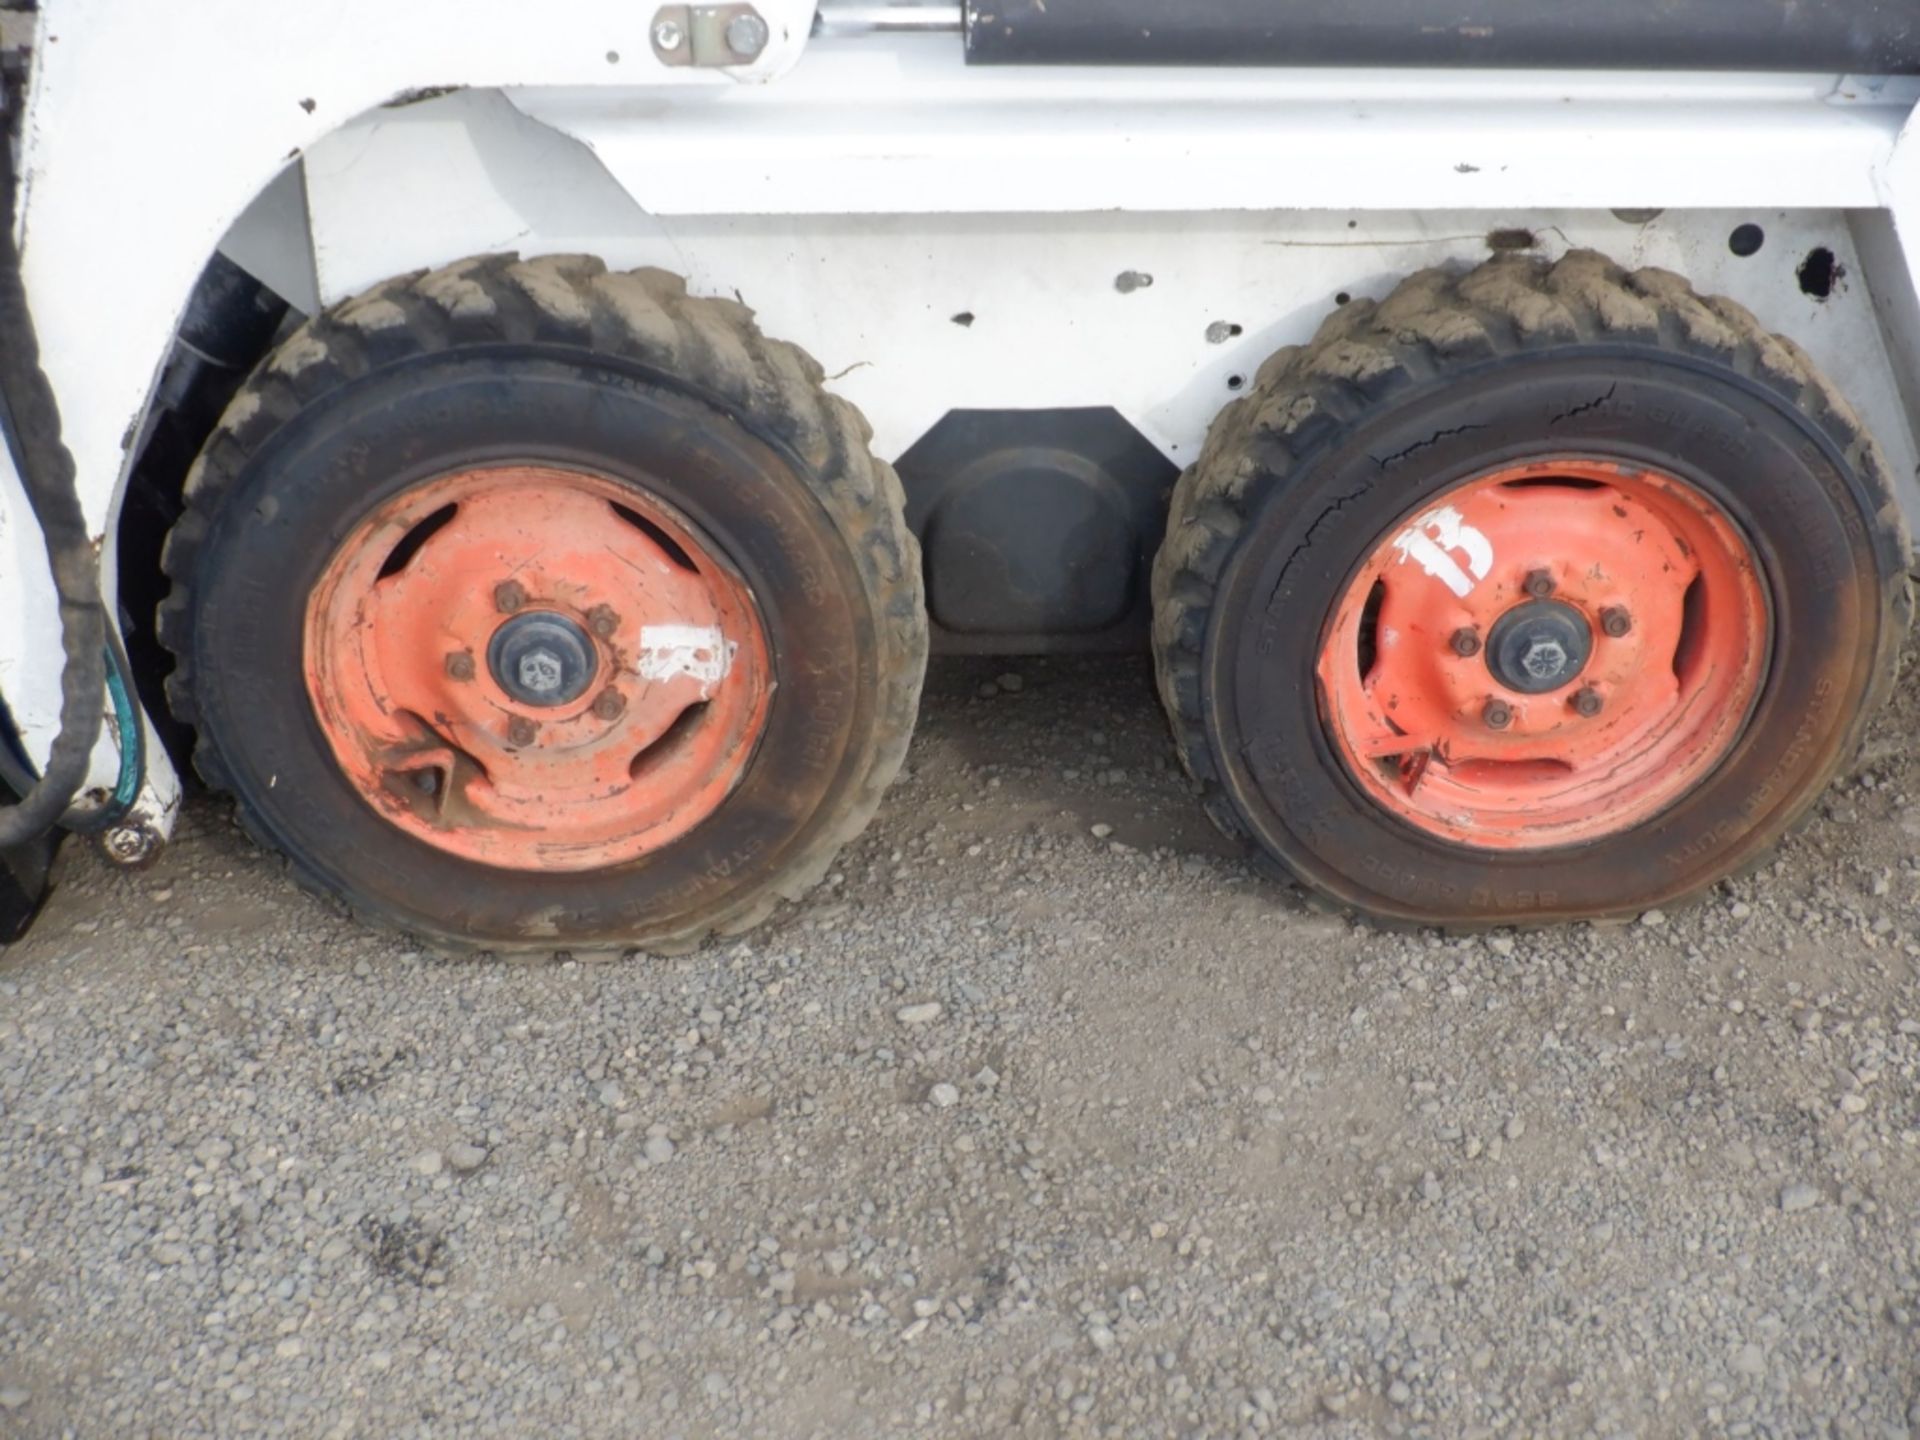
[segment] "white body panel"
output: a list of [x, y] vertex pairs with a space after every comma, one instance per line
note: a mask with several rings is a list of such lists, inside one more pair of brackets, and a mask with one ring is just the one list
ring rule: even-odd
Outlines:
[[[205, 0], [185, 11], [132, 0], [46, 0], [30, 112], [23, 228], [27, 281], [91, 518], [110, 553], [127, 455], [193, 282], [217, 244], [300, 305], [331, 302], [385, 276], [489, 250], [591, 251], [615, 265], [655, 264], [755, 306], [767, 330], [806, 346], [875, 424], [877, 449], [895, 457], [952, 408], [1115, 406], [1177, 463], [1192, 457], [1213, 415], [1269, 352], [1307, 337], [1339, 295], [1375, 296], [1421, 265], [1484, 258], [1491, 230], [1530, 231], [1542, 255], [1590, 245], [1629, 265], [1661, 264], [1741, 301], [1808, 349], [1861, 409], [1900, 473], [1910, 514], [1920, 507], [1911, 412], [1920, 357], [1920, 153], [1913, 82], [1814, 76], [966, 69], [952, 35], [805, 38], [811, 4], [760, 0], [775, 38], [755, 65], [726, 73], [661, 66], [646, 40], [651, 9], [592, 0], [536, 11], [502, 0]], [[0, 688], [41, 755], [57, 704], [58, 648], [42, 569], [11, 557], [37, 547], [16, 487], [0, 481], [0, 602]], [[1794, 270], [1816, 245], [1832, 250], [1844, 277], [1825, 300], [1803, 295]], [[1734, 257], [1727, 233], [1745, 221], [1766, 229], [1758, 255]], [[465, 87], [436, 99], [381, 108], [423, 87]], [[103, 740], [96, 776], [112, 777], [114, 748]], [[1215, 321], [1242, 327], [1222, 344], [1206, 338]]]

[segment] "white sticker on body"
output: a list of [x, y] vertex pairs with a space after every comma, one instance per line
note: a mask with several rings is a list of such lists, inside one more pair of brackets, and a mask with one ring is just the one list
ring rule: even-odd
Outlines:
[[[1393, 539], [1392, 546], [1401, 553], [1402, 563], [1412, 559], [1428, 575], [1443, 582], [1456, 597], [1464, 598], [1491, 569], [1494, 557], [1493, 547], [1483, 532], [1465, 522], [1461, 514], [1451, 506], [1441, 506], [1422, 515]], [[1467, 561], [1465, 570], [1453, 557], [1456, 551]]]
[[726, 677], [737, 650], [737, 644], [726, 640], [719, 628], [681, 625], [642, 626], [637, 671], [642, 678], [651, 681], [669, 681], [684, 675], [700, 681], [703, 699], [709, 697], [713, 687]]

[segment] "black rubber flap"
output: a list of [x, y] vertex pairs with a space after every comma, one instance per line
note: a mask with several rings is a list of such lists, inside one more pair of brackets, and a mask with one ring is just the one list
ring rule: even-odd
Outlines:
[[48, 893], [50, 871], [61, 837], [60, 832], [53, 831], [23, 842], [17, 846], [0, 848], [0, 945], [11, 944], [25, 934]]

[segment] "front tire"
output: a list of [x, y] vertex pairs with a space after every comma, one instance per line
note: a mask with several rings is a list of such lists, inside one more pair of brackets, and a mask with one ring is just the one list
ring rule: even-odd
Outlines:
[[1324, 900], [1395, 921], [1463, 925], [1629, 914], [1689, 896], [1765, 854], [1847, 762], [1893, 676], [1908, 619], [1907, 544], [1886, 464], [1850, 408], [1792, 343], [1770, 335], [1737, 303], [1699, 296], [1666, 271], [1628, 272], [1589, 252], [1550, 264], [1504, 257], [1462, 275], [1434, 269], [1408, 278], [1381, 304], [1354, 303], [1330, 318], [1310, 345], [1278, 353], [1214, 426], [1201, 459], [1181, 478], [1155, 576], [1158, 681], [1183, 758], [1218, 824], [1256, 845]]
[[762, 337], [740, 304], [687, 296], [682, 281], [655, 270], [612, 275], [591, 258], [494, 256], [393, 280], [308, 322], [241, 389], [189, 478], [186, 513], [168, 539], [161, 635], [178, 660], [168, 694], [198, 732], [197, 765], [257, 838], [286, 855], [301, 881], [371, 919], [455, 950], [685, 949], [713, 932], [738, 932], [811, 887], [870, 817], [906, 754], [926, 657], [917, 553], [894, 472], [871, 455], [858, 412], [822, 389], [820, 368], [794, 347]]

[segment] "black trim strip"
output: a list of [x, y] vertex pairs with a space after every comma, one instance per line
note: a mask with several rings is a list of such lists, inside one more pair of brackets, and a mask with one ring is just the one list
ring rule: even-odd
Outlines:
[[1834, 72], [1881, 75], [1920, 73], [1920, 7], [1905, 0], [965, 0], [966, 50], [970, 64], [1033, 64], [1433, 67]]

